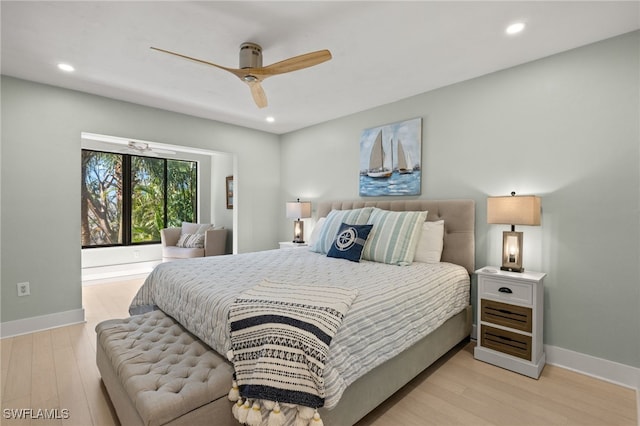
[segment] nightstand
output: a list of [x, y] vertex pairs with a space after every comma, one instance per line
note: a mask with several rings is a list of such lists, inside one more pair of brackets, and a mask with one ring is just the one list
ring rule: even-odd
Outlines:
[[296, 243], [289, 241], [287, 242], [279, 242], [279, 248], [282, 249], [293, 249], [297, 248], [308, 247], [308, 243]]
[[543, 280], [546, 274], [526, 271], [521, 273], [502, 271], [497, 267], [486, 267], [476, 271], [478, 279], [477, 304], [477, 324], [478, 338], [474, 353], [475, 358], [519, 373], [537, 379], [544, 367], [546, 358], [543, 348], [543, 307], [544, 297]]

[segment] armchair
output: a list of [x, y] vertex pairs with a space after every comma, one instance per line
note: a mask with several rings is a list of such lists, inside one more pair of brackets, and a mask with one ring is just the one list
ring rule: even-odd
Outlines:
[[163, 262], [179, 259], [208, 256], [221, 255], [226, 254], [226, 249], [227, 229], [209, 229], [204, 232], [204, 245], [202, 248], [198, 247], [177, 247], [183, 229], [179, 227], [163, 228], [161, 232], [162, 258]]

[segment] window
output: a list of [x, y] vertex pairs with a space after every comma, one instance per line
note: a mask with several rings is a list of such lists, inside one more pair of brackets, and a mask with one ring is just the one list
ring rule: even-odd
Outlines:
[[86, 150], [82, 150], [82, 178], [81, 235], [83, 248], [94, 247], [155, 243], [160, 242], [160, 229], [170, 226], [180, 226], [183, 221], [192, 222], [197, 221], [197, 162]]

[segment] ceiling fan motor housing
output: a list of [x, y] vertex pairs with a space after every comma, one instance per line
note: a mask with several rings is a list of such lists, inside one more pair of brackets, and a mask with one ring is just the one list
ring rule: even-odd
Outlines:
[[262, 68], [262, 49], [260, 45], [250, 42], [246, 42], [240, 45], [239, 64], [239, 69], [250, 68]]
[[128, 143], [128, 147], [130, 148], [141, 152], [146, 151], [150, 151], [151, 149], [148, 143], [139, 142], [133, 141], [129, 141]]

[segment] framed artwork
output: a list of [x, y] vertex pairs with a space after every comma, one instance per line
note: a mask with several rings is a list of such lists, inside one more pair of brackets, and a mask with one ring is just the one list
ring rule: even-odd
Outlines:
[[414, 195], [421, 195], [421, 152], [422, 118], [416, 118], [404, 121], [367, 129], [362, 132], [360, 140], [360, 163], [359, 196]]
[[226, 205], [227, 209], [233, 209], [234, 185], [233, 187], [233, 176], [227, 176], [226, 179]]

